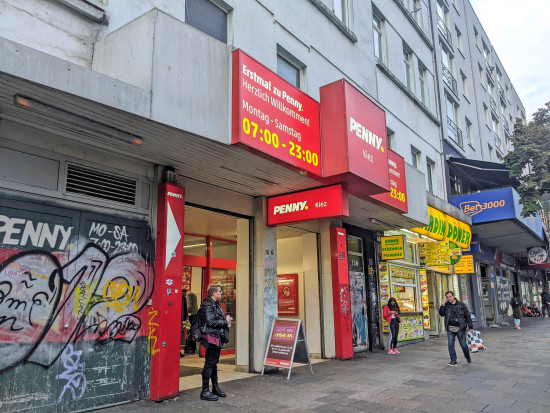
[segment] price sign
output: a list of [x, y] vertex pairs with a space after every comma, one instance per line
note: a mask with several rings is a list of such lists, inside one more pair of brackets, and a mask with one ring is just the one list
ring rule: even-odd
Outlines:
[[319, 113], [319, 103], [240, 50], [234, 50], [233, 55], [233, 97], [232, 142], [262, 155], [282, 161], [296, 168], [321, 176]]

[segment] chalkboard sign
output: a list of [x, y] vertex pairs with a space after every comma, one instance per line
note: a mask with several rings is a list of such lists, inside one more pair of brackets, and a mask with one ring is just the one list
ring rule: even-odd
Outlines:
[[309, 364], [312, 375], [313, 374], [310, 356], [303, 327], [302, 320], [275, 319], [270, 334], [263, 365], [262, 376], [264, 372], [265, 366], [270, 366], [289, 369], [287, 379], [289, 381], [293, 363], [294, 362]]

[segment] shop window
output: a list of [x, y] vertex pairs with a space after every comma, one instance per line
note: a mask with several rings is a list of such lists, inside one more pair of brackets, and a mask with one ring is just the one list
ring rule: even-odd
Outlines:
[[227, 43], [227, 22], [229, 9], [223, 9], [220, 7], [224, 4], [219, 1], [213, 2], [209, 0], [185, 0], [185, 22], [212, 37], [224, 43]]
[[392, 265], [390, 270], [391, 274], [391, 294], [396, 300], [402, 312], [413, 312], [418, 311], [417, 289], [416, 276], [416, 269]]
[[206, 238], [198, 236], [184, 234], [184, 255], [196, 256], [201, 257], [206, 257]]

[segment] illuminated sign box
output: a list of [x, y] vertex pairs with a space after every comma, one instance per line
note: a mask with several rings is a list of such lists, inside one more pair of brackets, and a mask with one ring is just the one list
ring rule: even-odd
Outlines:
[[453, 241], [459, 246], [466, 249], [469, 247], [472, 234], [469, 225], [450, 216], [428, 205], [429, 224], [427, 226], [411, 228], [411, 230], [418, 233], [439, 241], [444, 240]]
[[456, 274], [470, 274], [474, 273], [474, 265], [473, 256], [471, 255], [463, 255], [458, 263], [454, 264], [454, 269]]
[[240, 50], [233, 51], [232, 118], [232, 143], [301, 171], [306, 171], [321, 177], [321, 150], [319, 122], [319, 103]]
[[293, 222], [305, 221], [315, 219], [345, 217], [349, 216], [349, 207], [347, 191], [343, 185], [335, 185], [283, 195], [271, 197], [267, 199], [267, 219], [270, 226]]
[[387, 138], [385, 112], [343, 79], [320, 88], [321, 111], [321, 131], [323, 171], [323, 178], [328, 182], [344, 182], [348, 184], [348, 190], [350, 194], [369, 200], [371, 195], [390, 192], [388, 161]]
[[384, 260], [403, 259], [407, 259], [406, 236], [404, 235], [396, 235], [398, 236], [381, 237], [381, 259]]
[[408, 211], [407, 189], [406, 185], [405, 166], [404, 158], [388, 148], [388, 159], [390, 192], [371, 196], [372, 202], [386, 207], [400, 213], [407, 213]]

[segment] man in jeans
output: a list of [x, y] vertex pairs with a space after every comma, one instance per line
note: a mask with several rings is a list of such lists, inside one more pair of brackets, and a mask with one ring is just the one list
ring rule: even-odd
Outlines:
[[471, 359], [468, 347], [466, 343], [466, 326], [473, 334], [473, 326], [469, 310], [463, 302], [456, 300], [453, 292], [448, 290], [445, 294], [447, 300], [443, 300], [439, 309], [439, 315], [445, 317], [445, 326], [448, 337], [448, 348], [451, 361], [448, 366], [457, 366], [457, 356], [455, 350], [455, 337], [458, 336], [458, 340], [468, 364], [471, 364]]

